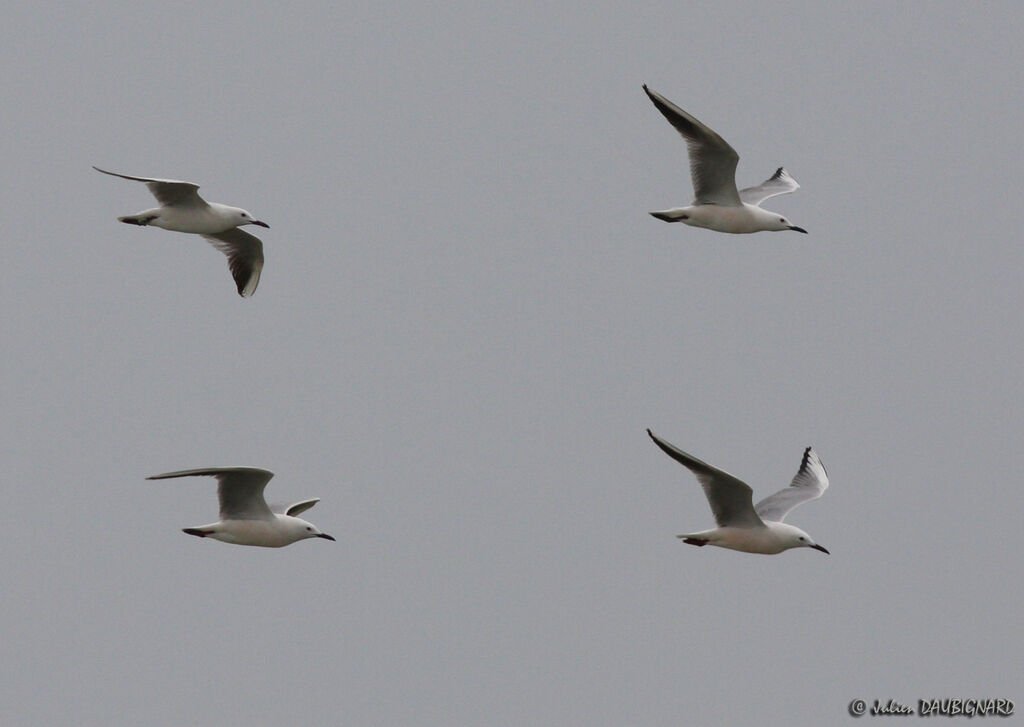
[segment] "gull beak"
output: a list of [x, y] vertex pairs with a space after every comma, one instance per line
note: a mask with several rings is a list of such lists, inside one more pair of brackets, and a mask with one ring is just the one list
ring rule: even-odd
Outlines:
[[[806, 230], [800, 227], [796, 226], [789, 226], [789, 228], [788, 229], [806, 234], [808, 234]], [[260, 223], [253, 223], [256, 224], [262, 224]]]
[[814, 549], [818, 550], [826, 554], [830, 554], [830, 552], [824, 547], [820, 545], [816, 544], [809, 546], [810, 547]]
[[[262, 221], [254, 220], [251, 224], [263, 227], [269, 229], [270, 226], [266, 223]], [[800, 228], [795, 228], [798, 229]]]
[[336, 539], [332, 536], [328, 534], [324, 533], [319, 533], [317, 537], [326, 539], [332, 541], [336, 541]]

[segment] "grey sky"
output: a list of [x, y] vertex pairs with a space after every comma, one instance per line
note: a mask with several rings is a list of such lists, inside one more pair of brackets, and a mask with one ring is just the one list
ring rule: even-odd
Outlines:
[[[1020, 516], [1024, 500], [1021, 198], [1023, 25], [1018, 4], [761, 2], [714, 5], [608, 3], [178, 4], [100, 2], [21, 5], [8, 11], [0, 57], [4, 85], [3, 451], [6, 510], [2, 528], [5, 724], [627, 725], [844, 723], [851, 698], [1006, 697], [1022, 705]], [[790, 519], [832, 552], [792, 551], [770, 558], [680, 544], [673, 535], [713, 525], [699, 485], [646, 438], [645, 427], [769, 494], [787, 483], [812, 444], [830, 472], [830, 491]], [[758, 184], [783, 163], [803, 187], [770, 205], [810, 232], [728, 236], [653, 220], [646, 212], [690, 202], [684, 145], [642, 92], [644, 81], [714, 128], [740, 152], [739, 185]], [[197, 181], [205, 198], [244, 207], [270, 224], [261, 286], [249, 301], [235, 294], [222, 255], [196, 237], [119, 225], [114, 218], [153, 206], [145, 187], [97, 174], [91, 164], [123, 173]], [[207, 521], [217, 499], [208, 480], [144, 481], [147, 474], [236, 463], [275, 470], [268, 499], [322, 498], [312, 519], [339, 542], [312, 540], [278, 550], [232, 547], [185, 536], [178, 528]]]

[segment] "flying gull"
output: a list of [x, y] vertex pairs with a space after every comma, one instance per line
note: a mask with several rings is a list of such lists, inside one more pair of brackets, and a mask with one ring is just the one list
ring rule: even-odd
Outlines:
[[683, 222], [688, 225], [728, 233], [740, 234], [767, 231], [792, 230], [806, 234], [805, 229], [789, 223], [785, 217], [759, 207], [763, 201], [774, 196], [792, 192], [800, 186], [781, 166], [768, 180], [758, 186], [737, 190], [735, 173], [739, 157], [736, 151], [714, 131], [658, 93], [643, 85], [644, 90], [657, 108], [686, 141], [690, 160], [690, 168], [695, 197], [690, 206], [652, 212], [652, 216], [667, 222]]
[[808, 547], [829, 554], [828, 550], [818, 544], [804, 531], [782, 521], [791, 510], [803, 503], [821, 496], [829, 484], [827, 474], [818, 456], [810, 446], [806, 448], [799, 470], [789, 486], [753, 505], [751, 486], [729, 474], [703, 462], [656, 436], [648, 429], [649, 436], [664, 452], [694, 473], [703, 488], [718, 527], [710, 530], [676, 536], [685, 542], [700, 547], [708, 544], [740, 551], [762, 554], [776, 554], [791, 548]]
[[216, 203], [208, 203], [197, 194], [199, 186], [191, 182], [135, 177], [107, 171], [92, 167], [102, 173], [144, 183], [162, 206], [119, 218], [121, 222], [142, 226], [150, 225], [173, 231], [198, 234], [227, 256], [230, 269], [241, 297], [250, 297], [257, 287], [264, 262], [261, 240], [239, 228], [249, 224], [270, 228], [267, 223], [254, 219], [247, 210]]
[[262, 469], [246, 467], [227, 467], [186, 470], [155, 475], [146, 479], [152, 480], [196, 476], [212, 476], [217, 479], [220, 508], [220, 521], [208, 525], [182, 529], [188, 534], [234, 544], [268, 547], [281, 547], [303, 539], [317, 537], [335, 541], [334, 537], [321, 532], [317, 527], [297, 516], [320, 501], [318, 497], [271, 509], [266, 502], [262, 492], [274, 473]]

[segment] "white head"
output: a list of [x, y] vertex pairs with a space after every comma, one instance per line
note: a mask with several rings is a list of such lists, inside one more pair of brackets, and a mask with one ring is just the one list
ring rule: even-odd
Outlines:
[[808, 547], [829, 554], [828, 550], [822, 546], [815, 543], [813, 539], [804, 531], [794, 526], [783, 523], [774, 523], [766, 523], [782, 540], [785, 549], [804, 547]]
[[769, 231], [778, 231], [791, 230], [807, 234], [806, 230], [790, 223], [786, 217], [775, 212], [752, 205], [746, 205], [747, 210], [753, 212], [760, 225], [763, 225], [762, 229]]
[[269, 228], [269, 224], [256, 219], [246, 210], [239, 208], [229, 208], [232, 214], [237, 227], [238, 226], [249, 224], [260, 226], [265, 228]]
[[315, 537], [335, 541], [336, 539], [332, 536], [322, 532], [313, 524], [300, 518], [284, 515], [278, 515], [278, 520], [286, 523], [289, 533], [294, 539], [294, 541]]

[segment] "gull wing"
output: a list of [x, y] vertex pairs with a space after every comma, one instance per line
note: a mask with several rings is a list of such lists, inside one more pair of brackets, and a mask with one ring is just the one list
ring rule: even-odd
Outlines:
[[166, 206], [205, 206], [208, 204], [196, 193], [200, 186], [193, 183], [175, 180], [169, 180], [135, 177], [107, 171], [94, 166], [95, 170], [102, 173], [130, 180], [143, 182], [161, 205]]
[[689, 469], [697, 478], [704, 490], [717, 525], [721, 527], [765, 527], [763, 522], [756, 513], [752, 505], [752, 490], [746, 483], [684, 452], [673, 445], [659, 438], [648, 429], [647, 432], [653, 441], [668, 455]]
[[817, 454], [811, 447], [806, 447], [800, 468], [789, 486], [761, 500], [755, 507], [756, 513], [764, 520], [769, 521], [782, 522], [788, 513], [796, 507], [810, 500], [816, 499], [822, 495], [829, 485], [827, 473]]
[[295, 517], [311, 508], [320, 501], [320, 498], [311, 498], [306, 500], [301, 501], [288, 505], [275, 505], [271, 508], [273, 512], [290, 516]]
[[195, 476], [212, 476], [217, 478], [221, 520], [273, 520], [275, 516], [268, 506], [263, 495], [264, 488], [273, 476], [272, 472], [263, 469], [244, 467], [227, 467], [186, 470], [155, 475], [147, 478], [151, 480]]
[[220, 233], [201, 235], [209, 242], [228, 257], [229, 268], [236, 283], [238, 293], [243, 297], [248, 297], [253, 294], [258, 284], [264, 263], [262, 240], [236, 227]]
[[796, 181], [784, 168], [780, 166], [773, 176], [760, 185], [743, 189], [738, 193], [743, 203], [759, 206], [765, 200], [775, 196], [793, 192], [801, 186]]
[[691, 175], [695, 195], [694, 204], [716, 204], [728, 206], [741, 206], [741, 201], [735, 182], [735, 173], [739, 157], [736, 151], [714, 131], [661, 95], [644, 85], [643, 88], [653, 103], [669, 122], [683, 137], [688, 147]]

